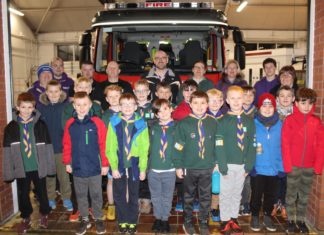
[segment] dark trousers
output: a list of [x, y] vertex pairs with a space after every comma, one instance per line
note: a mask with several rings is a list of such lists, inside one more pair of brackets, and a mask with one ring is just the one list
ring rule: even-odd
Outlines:
[[262, 205], [262, 197], [263, 199], [263, 211], [265, 215], [271, 215], [272, 210], [277, 198], [279, 185], [279, 180], [277, 176], [270, 176], [259, 175], [251, 177], [251, 187], [252, 191], [251, 198], [251, 211], [253, 216], [258, 216]]
[[185, 222], [191, 222], [192, 220], [193, 203], [198, 190], [199, 208], [199, 220], [204, 222], [208, 220], [211, 201], [211, 181], [213, 168], [209, 169], [187, 169], [184, 178], [184, 218]]
[[[118, 223], [137, 224], [138, 214], [138, 206], [139, 184], [139, 180], [133, 180], [132, 168], [128, 168], [128, 175], [129, 175], [128, 179], [124, 173], [120, 179], [113, 179], [113, 196], [115, 203], [117, 214], [117, 219]], [[128, 188], [128, 203], [126, 198], [127, 190]]]
[[50, 209], [48, 199], [46, 185], [46, 177], [42, 178], [39, 178], [38, 173], [37, 171], [34, 171], [30, 172], [26, 172], [26, 177], [24, 178], [18, 178], [17, 181], [18, 199], [19, 209], [21, 213], [20, 217], [25, 218], [29, 218], [33, 211], [29, 195], [30, 193], [30, 187], [32, 181], [33, 183], [35, 188], [35, 192], [38, 198], [40, 206], [39, 210], [42, 215], [46, 215], [50, 213]]
[[139, 188], [139, 198], [142, 199], [151, 199], [150, 191], [148, 181], [146, 178], [144, 181], [140, 181]]
[[283, 176], [285, 177], [280, 177], [279, 180], [279, 186], [278, 201], [280, 200], [282, 205], [285, 206], [286, 206], [286, 200], [287, 184], [287, 176]]
[[177, 177], [176, 178], [176, 182], [175, 186], [177, 190], [177, 196], [179, 202], [180, 200], [183, 204], [184, 200], [184, 190], [183, 179], [181, 179]]

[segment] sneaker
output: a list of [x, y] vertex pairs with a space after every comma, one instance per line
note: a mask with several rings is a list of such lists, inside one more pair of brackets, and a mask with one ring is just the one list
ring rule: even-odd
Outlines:
[[296, 224], [298, 229], [300, 233], [309, 233], [309, 230], [305, 223], [306, 222], [301, 221], [297, 221]]
[[41, 217], [39, 221], [39, 226], [40, 228], [44, 228], [44, 229], [48, 228], [48, 216], [46, 215], [41, 215]]
[[220, 230], [221, 234], [226, 235], [230, 235], [232, 233], [232, 229], [231, 227], [232, 221], [230, 220], [228, 221], [224, 221], [221, 223], [221, 227]]
[[259, 216], [253, 216], [251, 217], [250, 228], [251, 230], [256, 232], [261, 230], [259, 218]]
[[106, 233], [105, 225], [104, 224], [102, 220], [101, 219], [97, 219], [96, 221], [95, 219], [96, 233], [98, 234], [102, 234]]
[[177, 212], [183, 212], [183, 205], [182, 201], [178, 201], [176, 205], [175, 210]]
[[73, 205], [70, 199], [64, 199], [63, 201], [63, 205], [66, 209], [68, 211], [73, 211]]
[[219, 209], [212, 209], [211, 212], [212, 221], [215, 222], [220, 222], [220, 213]]
[[267, 230], [273, 232], [277, 230], [275, 225], [274, 224], [271, 216], [265, 215], [264, 217], [264, 221], [263, 223], [265, 226]]
[[107, 216], [107, 220], [111, 220], [109, 221], [115, 220], [116, 216], [115, 218], [115, 205], [108, 205]]
[[168, 221], [161, 221], [161, 230], [160, 228], [161, 233], [170, 233], [170, 226]]
[[150, 199], [142, 199], [141, 202], [141, 206], [140, 213], [147, 214], [149, 214], [151, 211], [151, 203]]
[[293, 220], [287, 222], [287, 224], [286, 233], [289, 234], [293, 234], [298, 230], [296, 225], [295, 222], [296, 221], [291, 221]]
[[193, 222], [184, 222], [183, 227], [183, 231], [184, 231], [186, 235], [194, 235], [195, 233], [195, 229], [193, 224], [191, 223]]
[[202, 222], [200, 222], [199, 225], [200, 235], [209, 235], [209, 229], [208, 222], [206, 221]]
[[80, 211], [76, 211], [75, 213], [71, 213], [69, 217], [69, 221], [72, 222], [74, 222], [79, 221], [80, 213]]
[[119, 224], [118, 225], [119, 233], [127, 233], [128, 229], [128, 224], [126, 223], [121, 223]]
[[128, 234], [132, 235], [135, 234], [136, 234], [137, 230], [137, 225], [135, 224], [129, 224], [128, 227], [128, 231], [127, 229]]
[[156, 219], [153, 224], [152, 229], [153, 232], [160, 232], [161, 230], [161, 222], [163, 222], [159, 219]]
[[193, 204], [193, 212], [199, 212], [199, 201], [197, 200], [195, 200]]
[[88, 231], [86, 230], [91, 228], [91, 224], [88, 219], [85, 219], [83, 218], [80, 223], [79, 228], [77, 230], [76, 235], [83, 235]]
[[281, 206], [281, 214], [282, 218], [286, 219], [287, 217], [287, 212], [285, 206]]
[[231, 229], [232, 227], [232, 232], [235, 234], [243, 234], [243, 231], [238, 222], [236, 218], [232, 218]]
[[24, 218], [26, 219], [22, 219], [21, 223], [18, 225], [17, 229], [17, 233], [20, 234], [26, 233], [27, 231], [31, 226], [31, 222], [30, 218]]
[[55, 200], [49, 200], [49, 207], [51, 207], [51, 209], [54, 209], [52, 210], [56, 209], [56, 204]]
[[243, 206], [242, 214], [243, 216], [247, 216], [251, 214], [250, 207], [248, 203], [245, 203]]

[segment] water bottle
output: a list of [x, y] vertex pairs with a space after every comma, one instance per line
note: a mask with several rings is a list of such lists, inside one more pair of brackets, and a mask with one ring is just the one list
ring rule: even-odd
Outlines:
[[220, 192], [220, 173], [217, 171], [215, 171], [212, 175], [212, 193], [215, 194], [219, 194]]

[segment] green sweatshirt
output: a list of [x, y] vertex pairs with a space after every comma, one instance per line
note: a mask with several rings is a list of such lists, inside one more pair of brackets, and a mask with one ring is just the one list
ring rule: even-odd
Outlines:
[[34, 133], [33, 123], [31, 122], [27, 125], [28, 131], [30, 135], [31, 144], [32, 148], [31, 156], [28, 159], [27, 154], [25, 151], [25, 146], [23, 142], [23, 135], [24, 129], [23, 124], [19, 122], [20, 138], [20, 146], [21, 154], [23, 161], [25, 172], [37, 171], [38, 170], [38, 166], [36, 156], [35, 142], [33, 138], [34, 136], [33, 131]]
[[216, 146], [217, 160], [219, 167], [220, 172], [224, 175], [228, 175], [227, 174], [228, 169], [227, 164], [239, 164], [237, 165], [245, 164], [245, 169], [246, 173], [250, 172], [253, 168], [256, 156], [255, 141], [255, 126], [254, 121], [243, 113], [241, 115], [243, 125], [244, 135], [243, 144], [244, 148], [243, 152], [238, 146], [237, 141], [237, 115], [234, 115], [227, 113], [219, 120], [219, 124], [217, 127]]
[[104, 113], [102, 117], [102, 119], [104, 122], [107, 128], [108, 128], [108, 127], [110, 120], [110, 118], [114, 115], [119, 113], [117, 112], [112, 111], [114, 110], [108, 109], [104, 112]]
[[203, 121], [203, 125], [205, 133], [205, 137], [204, 146], [205, 150], [203, 158], [199, 156], [199, 148], [198, 144], [199, 140], [198, 125], [198, 119], [191, 116], [189, 116], [179, 122], [176, 129], [175, 134], [174, 154], [173, 159], [174, 164], [176, 168], [195, 169], [207, 169], [215, 167], [216, 161], [215, 141], [216, 133], [216, 126], [218, 125], [218, 121], [209, 115], [207, 113], [207, 117]]

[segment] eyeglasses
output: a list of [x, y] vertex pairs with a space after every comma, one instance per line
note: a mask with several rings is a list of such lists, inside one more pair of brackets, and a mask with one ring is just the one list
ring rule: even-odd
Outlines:
[[155, 57], [154, 59], [158, 61], [163, 60], [167, 60], [169, 58], [167, 57]]
[[139, 94], [143, 94], [148, 92], [150, 90], [135, 90], [135, 93]]

